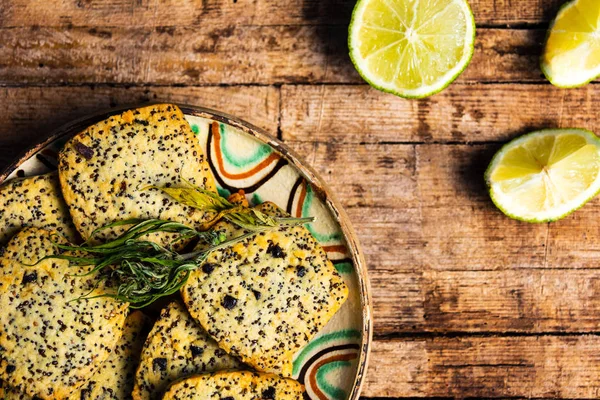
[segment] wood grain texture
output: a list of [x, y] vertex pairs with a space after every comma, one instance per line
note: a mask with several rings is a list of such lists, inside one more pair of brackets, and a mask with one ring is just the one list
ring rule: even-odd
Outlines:
[[374, 342], [370, 368], [362, 395], [376, 397], [405, 397], [444, 396], [460, 398], [471, 397], [481, 397], [486, 398], [503, 397], [592, 399], [600, 397], [600, 356], [597, 351], [600, 346], [600, 336], [582, 336], [498, 337], [471, 337], [415, 339], [402, 339]]
[[[170, 0], [162, 1], [140, 0], [48, 0], [41, 2], [33, 2], [25, 0], [6, 0], [0, 9], [0, 26], [8, 27], [37, 25], [54, 26], [74, 25], [79, 26], [189, 26], [212, 20], [218, 20], [233, 24], [287, 25], [340, 24], [344, 25], [348, 23], [355, 0], [260, 0], [238, 0], [234, 1], [200, 0]], [[562, 0], [522, 0], [517, 2], [509, 0], [471, 0], [470, 4], [478, 24], [533, 24], [547, 22], [554, 16]]]
[[580, 89], [564, 90], [545, 84], [484, 84], [470, 85], [455, 83], [439, 94], [426, 99], [417, 101], [403, 99], [385, 94], [367, 86], [331, 85], [302, 86], [286, 85], [282, 87], [282, 103], [281, 126], [284, 139], [296, 141], [342, 143], [416, 142], [503, 142], [532, 130], [551, 127], [579, 127], [593, 130], [597, 128], [595, 105], [600, 99], [600, 86], [588, 85]]
[[423, 266], [420, 271], [398, 272], [382, 271], [378, 269], [370, 271], [371, 283], [379, 295], [375, 297], [374, 306], [375, 331], [378, 338], [401, 333], [412, 334], [420, 332], [453, 333], [493, 333], [503, 335], [525, 333], [574, 333], [597, 332], [600, 323], [598, 294], [600, 290], [600, 279], [596, 270], [539, 270], [485, 271], [436, 271]]
[[[347, 31], [345, 27], [312, 25], [308, 26], [279, 25], [275, 26], [225, 25], [209, 21], [196, 26], [184, 27], [44, 27], [8, 28], [0, 29], [0, 84], [52, 84], [63, 83], [76, 84], [101, 82], [139, 84], [143, 83], [196, 85], [203, 84], [344, 83], [362, 83], [347, 54]], [[459, 78], [458, 82], [545, 82], [538, 65], [545, 31], [538, 29], [507, 30], [482, 28], [477, 31], [476, 51], [471, 64]]]
[[0, 170], [35, 142], [46, 136], [54, 129], [74, 119], [84, 117], [90, 114], [121, 106], [163, 101], [197, 105], [216, 109], [235, 115], [243, 115], [247, 121], [276, 135], [279, 112], [279, 91], [272, 87], [245, 87], [241, 86], [231, 87], [133, 87], [129, 88], [101, 86], [88, 87], [64, 87], [42, 88], [38, 87], [18, 88], [0, 88], [0, 103], [2, 107], [0, 122]]

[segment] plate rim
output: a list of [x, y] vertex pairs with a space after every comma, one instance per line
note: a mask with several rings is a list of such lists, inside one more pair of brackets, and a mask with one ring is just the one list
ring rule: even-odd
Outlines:
[[371, 288], [367, 270], [367, 265], [357, 236], [347, 215], [336, 197], [318, 173], [299, 156], [279, 139], [274, 137], [264, 130], [242, 119], [220, 111], [205, 107], [172, 102], [151, 102], [125, 105], [88, 114], [64, 124], [53, 130], [49, 134], [33, 144], [0, 172], [0, 185], [16, 170], [39, 151], [56, 140], [68, 135], [73, 134], [95, 123], [129, 109], [156, 104], [175, 104], [182, 110], [183, 114], [215, 120], [232, 126], [272, 147], [290, 162], [308, 181], [319, 197], [333, 214], [340, 226], [345, 239], [356, 270], [360, 290], [361, 310], [363, 321], [360, 352], [355, 380], [349, 400], [358, 400], [364, 384], [369, 361], [372, 342], [373, 329]]

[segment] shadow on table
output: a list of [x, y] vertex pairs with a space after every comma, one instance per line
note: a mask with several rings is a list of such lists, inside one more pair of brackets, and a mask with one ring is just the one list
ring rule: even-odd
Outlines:
[[[355, 70], [348, 54], [348, 28], [356, 0], [304, 0], [302, 8], [303, 17], [306, 22], [315, 24], [315, 34], [322, 47], [327, 53], [329, 69], [341, 75], [336, 76], [336, 81], [355, 81], [360, 80], [358, 74]], [[329, 78], [325, 76], [325, 81]]]

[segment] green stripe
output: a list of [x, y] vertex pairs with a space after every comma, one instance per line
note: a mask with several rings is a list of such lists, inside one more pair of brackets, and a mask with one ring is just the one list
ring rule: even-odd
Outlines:
[[348, 361], [334, 361], [324, 365], [320, 367], [316, 374], [317, 383], [320, 389], [331, 399], [339, 400], [343, 400], [347, 398], [346, 392], [338, 387], [332, 385], [327, 381], [326, 377], [328, 373], [334, 370], [344, 367], [350, 367], [351, 363]]
[[228, 198], [231, 194], [231, 192], [227, 189], [219, 187], [217, 187], [218, 194], [222, 197]]
[[251, 200], [251, 205], [255, 206], [263, 203], [264, 202], [262, 198], [256, 193], [254, 193]]
[[346, 274], [352, 272], [353, 270], [353, 264], [350, 262], [341, 262], [343, 263], [339, 263], [335, 264], [334, 262], [334, 266], [338, 272], [338, 273], [342, 274]]
[[232, 165], [239, 168], [244, 168], [251, 164], [254, 164], [261, 160], [265, 158], [272, 153], [272, 149], [269, 145], [265, 144], [260, 144], [256, 152], [246, 157], [239, 157], [232, 154], [228, 152], [227, 145], [227, 137], [228, 135], [225, 130], [225, 126], [222, 124], [220, 124], [221, 140], [220, 147], [221, 151], [228, 164]]
[[[324, 234], [317, 232], [312, 226], [312, 222], [306, 225], [308, 229], [311, 233], [319, 242], [324, 243], [341, 240], [343, 238], [339, 232], [335, 232], [330, 234]], [[312, 205], [314, 194], [311, 186], [308, 183], [306, 186], [306, 196], [304, 202], [302, 206], [302, 216], [305, 217], [309, 216], [310, 209]]]
[[302, 366], [305, 359], [314, 349], [327, 343], [333, 341], [343, 339], [360, 339], [361, 335], [359, 331], [355, 329], [346, 329], [326, 334], [314, 340], [307, 344], [297, 356], [293, 363], [293, 375], [298, 374]]

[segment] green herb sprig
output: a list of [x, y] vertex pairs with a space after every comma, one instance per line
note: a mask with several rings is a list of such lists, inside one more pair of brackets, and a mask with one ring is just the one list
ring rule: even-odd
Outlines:
[[[55, 246], [64, 252], [45, 258], [55, 258], [67, 260], [74, 266], [94, 265], [89, 271], [78, 276], [98, 275], [97, 285], [90, 292], [76, 300], [99, 297], [111, 297], [130, 304], [130, 308], [142, 308], [162, 297], [176, 293], [187, 281], [191, 273], [202, 264], [210, 252], [235, 244], [262, 231], [275, 229], [281, 226], [293, 226], [311, 222], [314, 218], [284, 218], [272, 217], [256, 209], [233, 203], [215, 193], [193, 185], [187, 181], [188, 188], [157, 188], [181, 203], [200, 210], [216, 212], [216, 216], [197, 230], [180, 223], [156, 219], [145, 220], [131, 219], [112, 223], [95, 230], [90, 237], [93, 238], [101, 231], [122, 226], [131, 226], [127, 231], [115, 239], [106, 243], [95, 245], [88, 241], [79, 246], [67, 245], [56, 242]], [[227, 240], [225, 233], [218, 233], [211, 227], [222, 218], [249, 232]], [[176, 251], [175, 245], [181, 242], [185, 243], [196, 238], [205, 245], [202, 250], [181, 254]], [[157, 233], [173, 233], [176, 237], [165, 246], [148, 240], [147, 236]], [[105, 293], [94, 296], [89, 295], [104, 281], [111, 281], [117, 288], [115, 293]]]
[[248, 231], [259, 231], [283, 225], [297, 225], [314, 221], [314, 218], [294, 218], [288, 217], [284, 218], [274, 217], [268, 215], [256, 209], [233, 203], [213, 192], [197, 186], [189, 182], [182, 179], [188, 186], [182, 188], [162, 187], [152, 187], [162, 191], [180, 203], [184, 204], [193, 208], [209, 212], [215, 212], [216, 216], [205, 224], [202, 228], [207, 229], [223, 218], [224, 219]]
[[[185, 284], [191, 272], [200, 266], [210, 252], [240, 242], [256, 233], [253, 232], [227, 240], [224, 234], [218, 234], [213, 231], [199, 232], [185, 225], [173, 222], [153, 219], [143, 221], [132, 219], [109, 224], [97, 231], [125, 225], [134, 225], [116, 239], [100, 245], [92, 245], [87, 242], [79, 246], [55, 243], [56, 247], [68, 253], [45, 257], [67, 260], [73, 266], [94, 265], [88, 272], [75, 276], [86, 276], [99, 273], [97, 285], [105, 281], [115, 282], [117, 288], [115, 293], [105, 293], [94, 296], [89, 296], [97, 287], [93, 288], [89, 293], [75, 300], [103, 297], [111, 297], [130, 304], [130, 308], [135, 309], [145, 307], [160, 298], [175, 293]], [[182, 240], [196, 238], [209, 245], [206, 249], [184, 254], [180, 254], [173, 250], [174, 244]], [[152, 233], [178, 233], [178, 237], [165, 246], [141, 238]]]

